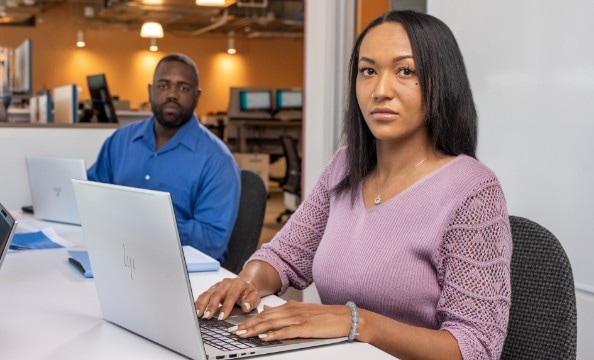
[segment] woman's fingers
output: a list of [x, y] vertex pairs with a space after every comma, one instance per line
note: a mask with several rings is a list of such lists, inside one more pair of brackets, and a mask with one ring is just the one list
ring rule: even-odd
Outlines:
[[242, 337], [258, 336], [264, 340], [268, 341], [295, 338], [325, 338], [347, 336], [351, 326], [351, 317], [348, 307], [340, 305], [333, 306], [313, 304], [305, 304], [297, 302], [290, 302], [278, 307], [270, 308], [266, 307], [265, 311], [239, 325], [236, 333]]
[[215, 284], [198, 296], [195, 302], [196, 311], [198, 316], [207, 319], [214, 317], [222, 320], [227, 318], [236, 304], [241, 306], [242, 310], [247, 312], [259, 305], [260, 298], [255, 288], [244, 280], [240, 278], [227, 278]]
[[217, 317], [220, 321], [226, 319], [230, 314], [235, 305], [240, 306], [244, 312], [248, 312], [257, 307], [260, 301], [260, 297], [254, 287], [250, 284], [240, 279], [232, 283], [223, 302]]

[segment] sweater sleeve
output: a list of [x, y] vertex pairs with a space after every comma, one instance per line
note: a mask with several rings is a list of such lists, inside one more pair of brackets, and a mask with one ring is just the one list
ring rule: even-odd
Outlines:
[[270, 242], [263, 245], [248, 261], [255, 260], [262, 260], [273, 266], [279, 274], [282, 286], [278, 294], [282, 295], [290, 285], [297, 289], [304, 289], [313, 282], [312, 267], [314, 257], [325, 230], [328, 219], [331, 188], [329, 184], [331, 174], [332, 162], [326, 168], [309, 194], [283, 227]]
[[499, 359], [506, 336], [511, 298], [510, 264], [512, 251], [512, 242], [508, 216], [504, 196], [499, 183], [496, 179], [491, 179], [483, 184], [466, 198], [454, 213], [446, 230], [437, 260], [438, 275], [442, 290], [437, 306], [437, 316], [442, 329], [448, 330], [457, 340], [464, 359]]

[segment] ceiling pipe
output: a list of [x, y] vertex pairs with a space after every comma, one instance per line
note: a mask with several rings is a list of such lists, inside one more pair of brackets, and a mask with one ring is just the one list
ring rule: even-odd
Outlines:
[[246, 2], [240, 0], [238, 1], [234, 4], [238, 7], [253, 8], [267, 8], [268, 6], [268, 0], [263, 0], [260, 2], [253, 0], [246, 1]]
[[295, 33], [279, 32], [268, 32], [259, 31], [255, 32], [252, 32], [247, 35], [247, 38], [303, 38], [303, 33], [293, 32]]
[[219, 20], [212, 24], [202, 28], [195, 30], [190, 34], [194, 36], [202, 34], [221, 27], [227, 24], [228, 20], [228, 10], [224, 9], [222, 16]]

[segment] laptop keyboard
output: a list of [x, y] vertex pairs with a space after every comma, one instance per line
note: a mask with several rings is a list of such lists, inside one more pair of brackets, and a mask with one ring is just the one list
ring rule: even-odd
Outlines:
[[280, 343], [275, 341], [269, 342], [262, 341], [257, 337], [245, 338], [241, 338], [234, 334], [230, 333], [227, 329], [233, 326], [233, 324], [215, 319], [206, 320], [199, 318], [200, 330], [202, 335], [202, 339], [204, 343], [223, 351], [247, 349], [256, 347], [273, 345]]

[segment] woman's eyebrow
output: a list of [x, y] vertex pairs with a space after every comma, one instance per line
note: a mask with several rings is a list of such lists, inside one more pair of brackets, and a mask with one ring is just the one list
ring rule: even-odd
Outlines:
[[[402, 55], [394, 58], [392, 62], [395, 63], [397, 63], [403, 60], [408, 59], [413, 59], [413, 56], [411, 55]], [[373, 64], [377, 63], [373, 59], [366, 57], [360, 57], [359, 62], [363, 61], [368, 62], [372, 64]]]
[[373, 59], [365, 57], [360, 57], [359, 62], [363, 61], [368, 62], [374, 64], [375, 64], [375, 61]]

